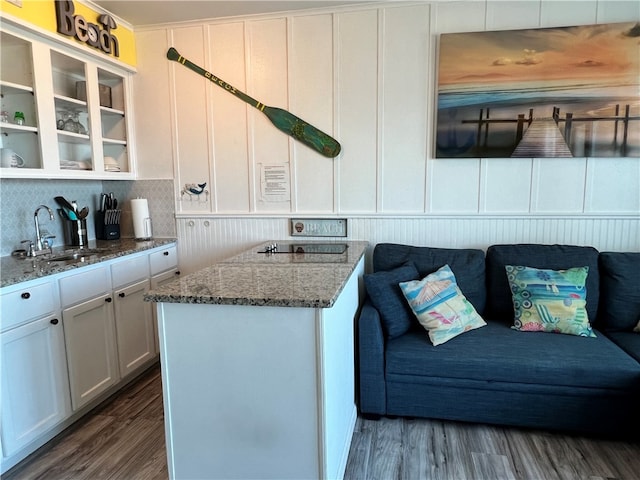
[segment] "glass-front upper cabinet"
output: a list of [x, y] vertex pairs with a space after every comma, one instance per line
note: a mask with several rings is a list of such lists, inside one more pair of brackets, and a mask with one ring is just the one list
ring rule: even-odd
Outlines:
[[86, 95], [87, 73], [87, 64], [82, 61], [51, 50], [51, 61], [58, 149], [59, 168], [63, 170], [94, 170], [93, 160], [94, 156], [91, 139], [91, 129], [88, 104]]
[[127, 125], [125, 112], [126, 108], [126, 99], [125, 78], [117, 74], [98, 68], [98, 89], [100, 109], [100, 119], [104, 168], [105, 172], [125, 172], [129, 170], [127, 131]]
[[0, 33], [0, 91], [1, 95], [0, 144], [2, 155], [0, 177], [13, 178], [68, 178], [135, 179], [135, 162], [131, 155], [133, 151], [127, 116], [130, 112], [128, 93], [130, 89], [132, 72], [86, 52], [67, 48], [49, 41], [41, 41], [27, 33], [3, 23], [0, 19], [3, 29]]
[[0, 32], [0, 111], [0, 137], [1, 159], [0, 168], [7, 171], [15, 169], [42, 169], [42, 163], [40, 141], [38, 125], [38, 113], [35, 99], [34, 82], [33, 56], [30, 42], [4, 32]]

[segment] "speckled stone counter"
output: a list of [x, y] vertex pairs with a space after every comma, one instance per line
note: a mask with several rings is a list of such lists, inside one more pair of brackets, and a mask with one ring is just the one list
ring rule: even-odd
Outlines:
[[132, 239], [122, 239], [115, 241], [90, 241], [87, 247], [88, 255], [79, 255], [77, 259], [62, 261], [51, 261], [51, 259], [69, 252], [83, 252], [77, 247], [54, 248], [53, 253], [33, 258], [23, 258], [12, 256], [0, 257], [0, 288], [42, 277], [80, 268], [138, 252], [169, 244], [176, 243], [176, 238], [159, 238], [148, 241], [136, 241]]
[[[146, 301], [176, 303], [242, 305], [329, 308], [333, 305], [342, 290], [344, 284], [365, 252], [369, 242], [350, 241], [352, 242], [331, 242], [347, 246], [343, 253], [280, 253], [276, 254], [260, 253], [269, 242], [257, 246], [235, 256], [208, 267], [148, 293], [145, 297]], [[329, 242], [279, 241], [277, 245], [324, 245]]]

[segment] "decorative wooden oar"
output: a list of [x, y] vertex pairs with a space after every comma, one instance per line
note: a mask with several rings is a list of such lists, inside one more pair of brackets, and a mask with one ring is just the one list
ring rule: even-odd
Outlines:
[[167, 52], [167, 58], [178, 62], [208, 79], [220, 87], [264, 113], [276, 128], [289, 135], [325, 156], [333, 158], [340, 153], [341, 145], [333, 138], [289, 112], [280, 108], [267, 106], [256, 100], [180, 55], [176, 49], [172, 47]]

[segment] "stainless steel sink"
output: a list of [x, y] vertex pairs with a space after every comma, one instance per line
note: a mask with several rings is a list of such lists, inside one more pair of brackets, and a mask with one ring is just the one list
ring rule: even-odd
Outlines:
[[89, 257], [96, 254], [108, 252], [108, 248], [84, 248], [78, 249], [70, 250], [55, 254], [41, 257], [42, 261], [50, 263], [55, 262], [82, 262], [88, 260]]
[[82, 254], [78, 252], [78, 253], [61, 254], [48, 257], [42, 259], [48, 262], [61, 262], [74, 260], [74, 261], [78, 260], [82, 261], [82, 259], [88, 254]]

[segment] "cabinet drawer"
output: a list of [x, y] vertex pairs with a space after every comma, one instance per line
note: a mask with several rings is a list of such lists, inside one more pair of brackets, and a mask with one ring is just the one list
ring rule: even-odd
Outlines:
[[62, 307], [66, 307], [104, 294], [111, 291], [111, 285], [108, 267], [100, 267], [92, 269], [60, 279], [60, 288]]
[[177, 247], [172, 246], [150, 254], [149, 256], [150, 260], [151, 274], [153, 276], [164, 271], [178, 267], [177, 266]]
[[177, 269], [173, 269], [162, 273], [151, 278], [151, 289], [155, 289], [163, 285], [179, 278], [180, 273]]
[[127, 256], [126, 259], [116, 262], [111, 265], [111, 271], [113, 288], [118, 288], [149, 277], [149, 265], [148, 256], [145, 252], [145, 254], [134, 256]]
[[0, 329], [4, 330], [28, 321], [50, 314], [59, 309], [59, 303], [57, 294], [57, 290], [52, 282], [48, 281], [25, 286], [19, 289], [1, 295], [0, 300], [0, 310], [1, 314]]

